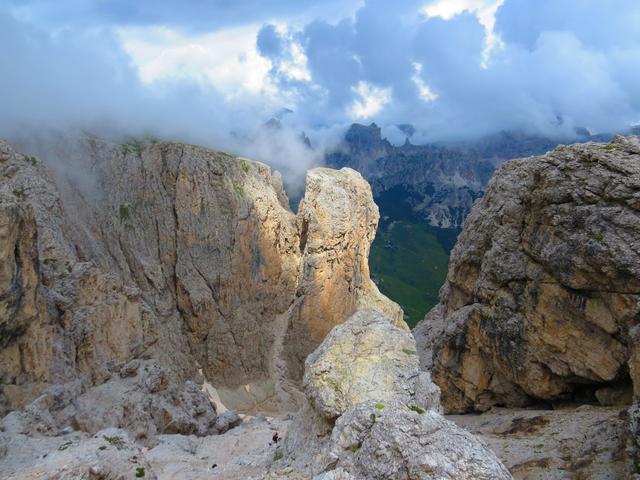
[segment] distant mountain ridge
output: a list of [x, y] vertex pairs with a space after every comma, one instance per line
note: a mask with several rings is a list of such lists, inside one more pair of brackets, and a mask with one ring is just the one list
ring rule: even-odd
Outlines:
[[448, 255], [475, 201], [483, 196], [484, 191], [496, 168], [507, 160], [544, 154], [562, 143], [597, 141], [608, 141], [612, 135], [593, 135], [586, 129], [576, 129], [576, 138], [554, 139], [515, 132], [499, 132], [473, 141], [439, 142], [423, 145], [413, 145], [410, 140], [415, 130], [411, 125], [405, 124], [397, 127], [408, 136], [402, 146], [395, 146], [383, 137], [379, 126], [373, 123], [369, 125], [354, 124], [348, 129], [341, 144], [325, 156], [327, 165], [335, 168], [350, 167], [358, 171], [369, 181], [381, 215], [380, 227], [371, 248], [370, 265], [372, 276], [383, 293], [401, 304], [405, 313], [405, 320], [412, 326], [437, 304], [438, 292], [445, 280]]
[[[360, 172], [370, 183], [383, 215], [395, 219], [387, 211], [395, 209], [386, 205], [386, 200], [401, 201], [412, 215], [434, 227], [460, 229], [474, 201], [479, 198], [497, 166], [509, 159], [543, 154], [564, 142], [583, 142], [593, 140], [601, 141], [610, 139], [610, 135], [593, 136], [585, 129], [578, 130], [576, 139], [555, 139], [512, 132], [501, 132], [472, 141], [439, 142], [422, 145], [411, 144], [409, 135], [402, 146], [395, 146], [383, 137], [379, 126], [373, 123], [369, 125], [354, 124], [348, 129], [341, 144], [326, 156], [327, 165], [337, 168], [350, 167]], [[411, 125], [402, 125], [402, 130], [409, 134], [413, 131]]]

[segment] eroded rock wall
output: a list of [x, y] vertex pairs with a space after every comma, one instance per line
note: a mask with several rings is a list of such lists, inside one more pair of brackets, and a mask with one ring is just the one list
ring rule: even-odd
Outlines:
[[441, 301], [415, 329], [424, 367], [433, 369], [433, 377], [441, 388], [444, 407], [450, 411], [486, 410], [495, 405], [523, 405], [539, 400], [576, 399], [606, 403], [630, 401], [629, 387], [639, 388], [636, 341], [640, 307], [640, 139], [618, 137], [610, 144], [585, 144], [559, 147], [545, 156], [513, 160], [502, 167], [491, 182], [483, 199], [475, 206], [451, 256], [447, 281], [441, 292]]
[[0, 141], [0, 249], [3, 253], [0, 268], [0, 373], [3, 410], [24, 406], [50, 385], [82, 379], [88, 386], [102, 384], [131, 359], [148, 358], [158, 362], [173, 382], [207, 378], [233, 408], [279, 410], [297, 405], [303, 361], [334, 325], [342, 322], [361, 305], [372, 304], [394, 316], [403, 325], [401, 309], [380, 294], [369, 278], [367, 255], [379, 217], [368, 186], [356, 171], [319, 169], [309, 172], [305, 198], [297, 216], [290, 211], [280, 176], [266, 165], [194, 146], [169, 142], [116, 144], [91, 138], [66, 144], [57, 151], [54, 173], [40, 159], [20, 154], [6, 143]]

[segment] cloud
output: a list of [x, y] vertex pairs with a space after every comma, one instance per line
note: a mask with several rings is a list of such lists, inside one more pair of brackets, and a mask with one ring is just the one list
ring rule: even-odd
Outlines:
[[[255, 53], [255, 65], [244, 66], [251, 58], [240, 59], [238, 55], [245, 43], [255, 50], [254, 40], [257, 29], [238, 44], [214, 34], [198, 39], [211, 42], [211, 48], [192, 47], [185, 38], [164, 30], [152, 30], [158, 41], [151, 41], [149, 31], [117, 33], [107, 29], [65, 30], [52, 34], [0, 12], [0, 62], [6, 66], [0, 78], [0, 138], [27, 140], [32, 137], [47, 138], [47, 132], [64, 133], [86, 131], [117, 140], [151, 133], [160, 138], [201, 144], [269, 163], [287, 175], [289, 183], [301, 182], [305, 169], [319, 161], [320, 150], [313, 152], [305, 148], [297, 130], [272, 134], [268, 148], [262, 124], [282, 107], [279, 101], [270, 102], [260, 86], [252, 86], [252, 71], [257, 65], [266, 64], [261, 76], [266, 74], [269, 62]], [[235, 77], [245, 77], [243, 84], [237, 84]]]
[[391, 94], [390, 89], [380, 88], [364, 82], [359, 82], [357, 86], [353, 88], [358, 97], [349, 108], [349, 113], [354, 119], [361, 120], [373, 117], [379, 113], [391, 100]]
[[135, 134], [152, 131], [159, 136], [195, 142], [240, 153], [250, 152], [252, 140], [265, 135], [261, 125], [285, 109], [292, 111], [281, 122], [290, 134], [272, 134], [275, 147], [260, 146], [250, 153], [288, 170], [282, 159], [289, 152], [292, 164], [307, 164], [318, 159], [296, 144], [303, 129], [320, 145], [336, 139], [352, 120], [375, 121], [399, 142], [403, 132], [393, 126], [410, 122], [416, 129], [414, 139], [431, 140], [469, 138], [501, 130], [514, 130], [568, 136], [576, 126], [585, 126], [595, 132], [619, 130], [640, 119], [640, 39], [636, 32], [640, 19], [640, 3], [635, 0], [608, 1], [526, 0], [407, 0], [391, 4], [384, 0], [366, 0], [315, 2], [304, 0], [191, 2], [188, 7], [178, 0], [91, 2], [71, 0], [7, 0], [0, 9], [0, 61], [7, 66], [0, 77], [0, 136], [31, 128], [71, 128]]
[[139, 27], [118, 29], [118, 35], [124, 50], [131, 58], [136, 66], [141, 80], [146, 83], [153, 83], [161, 81], [194, 81], [203, 86], [213, 86], [230, 99], [248, 93], [256, 95], [263, 93], [269, 95], [269, 86], [267, 77], [270, 67], [269, 61], [259, 54], [255, 44], [258, 27], [250, 26], [230, 28], [222, 31], [188, 36], [166, 27]]
[[[280, 90], [300, 100], [294, 108], [310, 121], [345, 122], [344, 115], [373, 119], [384, 126], [410, 122], [418, 128], [418, 137], [433, 139], [472, 137], [507, 129], [570, 137], [577, 126], [585, 126], [596, 132], [623, 130], [640, 117], [640, 69], [634, 67], [640, 54], [640, 37], [636, 34], [640, 20], [640, 4], [635, 0], [620, 0], [613, 9], [611, 2], [590, 0], [575, 2], [551, 0], [438, 0], [428, 3], [410, 0], [393, 4], [380, 0], [369, 0], [354, 15], [332, 23], [317, 19], [301, 28], [292, 28], [285, 32], [264, 27], [279, 44], [297, 44], [306, 58], [311, 80], [280, 85]], [[372, 94], [373, 88], [385, 94]], [[273, 60], [273, 52], [265, 54]]]
[[165, 26], [191, 32], [207, 32], [257, 22], [262, 22], [282, 17], [291, 17], [298, 16], [307, 18], [326, 17], [330, 18], [356, 8], [361, 4], [362, 0], [326, 0], [319, 2], [312, 0], [198, 0], [186, 2], [182, 0], [89, 0], [4, 0], [5, 8], [20, 19], [56, 29], [61, 27], [130, 26]]

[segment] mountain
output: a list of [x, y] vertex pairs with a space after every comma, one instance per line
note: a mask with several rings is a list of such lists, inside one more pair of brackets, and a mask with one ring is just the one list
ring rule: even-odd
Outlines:
[[[62, 145], [57, 154], [57, 170], [51, 170], [39, 159], [19, 153], [6, 143], [0, 143], [1, 276], [0, 371], [3, 386], [0, 404], [3, 413], [26, 405], [51, 386], [81, 380], [82, 388], [88, 390], [111, 376], [114, 369], [142, 356], [153, 361], [168, 383], [179, 386], [199, 371], [219, 388], [220, 395], [241, 410], [278, 411], [295, 405], [303, 361], [331, 329], [361, 306], [376, 306], [401, 323], [401, 309], [380, 294], [369, 278], [367, 256], [379, 218], [368, 184], [354, 170], [315, 169], [307, 174], [307, 190], [296, 216], [290, 211], [279, 174], [263, 164], [190, 145], [169, 142], [117, 144], [90, 138]], [[161, 432], [171, 418], [149, 421]]]
[[427, 372], [421, 372], [415, 342], [398, 306], [381, 294], [369, 277], [367, 258], [380, 216], [367, 182], [353, 169], [316, 168], [307, 173], [305, 193], [296, 214], [290, 211], [280, 175], [264, 164], [186, 144], [137, 140], [119, 144], [91, 137], [64, 141], [51, 149], [51, 163], [20, 153], [6, 142], [0, 142], [0, 414], [0, 477], [12, 480], [31, 478], [194, 478], [268, 479], [406, 478], [405, 471], [417, 470], [412, 479], [435, 480], [446, 470], [446, 478], [510, 479], [510, 474], [493, 452], [471, 434], [442, 417], [438, 389]]
[[[496, 168], [506, 160], [543, 154], [567, 139], [553, 139], [514, 132], [501, 132], [472, 141], [442, 142], [424, 145], [413, 145], [410, 140], [413, 130], [410, 125], [401, 125], [408, 138], [402, 146], [395, 146], [382, 137], [380, 128], [374, 123], [367, 126], [354, 123], [347, 131], [341, 144], [326, 155], [326, 164], [335, 168], [350, 167], [360, 172], [370, 183], [381, 214], [381, 221], [370, 259], [371, 272], [381, 291], [401, 304], [405, 312], [407, 322], [413, 326], [438, 302], [438, 292], [445, 280], [447, 258], [458, 234], [475, 201], [481, 197]], [[576, 132], [578, 142], [609, 140], [609, 135], [592, 136], [585, 128]]]
[[448, 275], [439, 303], [415, 329], [424, 367], [432, 370], [436, 381], [441, 388], [444, 406], [449, 412], [486, 411], [494, 406], [525, 406], [536, 402], [573, 401], [606, 405], [627, 404], [640, 393], [640, 371], [638, 343], [640, 288], [640, 137], [617, 137], [609, 144], [586, 143], [559, 147], [544, 156], [509, 161], [499, 169], [481, 201], [474, 206], [450, 258]]

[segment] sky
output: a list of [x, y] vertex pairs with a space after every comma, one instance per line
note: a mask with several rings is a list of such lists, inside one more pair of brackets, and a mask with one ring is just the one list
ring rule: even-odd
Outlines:
[[[410, 123], [417, 129], [412, 142], [473, 138], [503, 130], [562, 136], [572, 135], [576, 127], [586, 127], [594, 133], [620, 131], [640, 121], [640, 0], [367, 0], [135, 0], [0, 0], [0, 138], [49, 129], [75, 129], [115, 135], [152, 133], [157, 136], [200, 143], [266, 161], [281, 169], [300, 170], [317, 160], [323, 148], [334, 144], [351, 122], [378, 123], [391, 142], [402, 143], [405, 135], [394, 125]], [[319, 148], [311, 154], [298, 139], [303, 130]], [[264, 129], [264, 123], [275, 116], [283, 126], [282, 130]]]

